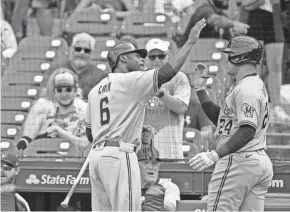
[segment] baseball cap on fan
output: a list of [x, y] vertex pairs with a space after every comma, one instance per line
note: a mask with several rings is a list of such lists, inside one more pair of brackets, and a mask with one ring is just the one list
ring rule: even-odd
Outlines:
[[145, 49], [146, 47], [147, 52], [149, 52], [154, 49], [156, 49], [160, 50], [164, 52], [167, 52], [169, 49], [170, 43], [171, 42], [162, 40], [160, 39], [154, 38], [150, 40], [147, 43]]
[[56, 75], [55, 77], [54, 84], [55, 87], [61, 87], [70, 86], [74, 87], [75, 85], [74, 79], [73, 75], [67, 72], [63, 73], [61, 73]]
[[15, 167], [13, 168], [18, 167], [19, 163], [19, 161], [17, 155], [11, 152], [7, 151], [1, 151], [1, 163], [5, 163], [6, 164]]

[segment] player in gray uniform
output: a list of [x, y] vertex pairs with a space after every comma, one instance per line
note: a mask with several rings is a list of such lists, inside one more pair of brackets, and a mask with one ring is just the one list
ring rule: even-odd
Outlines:
[[156, 95], [161, 85], [171, 80], [178, 72], [184, 63], [192, 47], [198, 39], [200, 32], [206, 24], [203, 18], [192, 29], [187, 42], [180, 50], [177, 54], [175, 64], [170, 61], [159, 68], [146, 71], [142, 71], [142, 58], [146, 58], [147, 52], [145, 49], [138, 49], [131, 43], [121, 43], [112, 48], [108, 54], [108, 61], [113, 73], [111, 73], [89, 92], [88, 105], [85, 122], [88, 140], [94, 143], [92, 153], [90, 154], [89, 167], [90, 177], [92, 189], [92, 211], [141, 211], [141, 183], [140, 172], [136, 152], [136, 148], [140, 144], [145, 112], [145, 107], [151, 95]]
[[261, 45], [256, 39], [246, 36], [238, 36], [233, 38], [229, 42], [228, 47], [222, 50], [225, 54], [225, 64], [228, 74], [234, 77], [236, 81], [232, 86], [226, 95], [224, 104], [220, 107], [211, 101], [204, 87], [205, 79], [201, 79], [201, 74], [197, 73], [195, 84], [198, 96], [204, 111], [212, 122], [217, 126], [215, 136], [217, 143], [217, 149], [210, 152], [203, 152], [198, 154], [190, 159], [189, 163], [192, 168], [197, 171], [202, 171], [216, 163], [215, 168], [210, 181], [208, 191], [208, 211], [264, 211], [265, 196], [270, 185], [273, 175], [273, 167], [270, 159], [265, 152], [266, 146], [266, 132], [268, 127], [269, 117], [269, 110], [268, 95], [264, 83], [257, 74], [257, 66], [261, 61], [263, 49]]

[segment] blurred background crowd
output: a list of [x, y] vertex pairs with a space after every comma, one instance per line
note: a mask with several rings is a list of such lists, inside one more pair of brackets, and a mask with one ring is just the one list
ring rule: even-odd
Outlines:
[[[160, 158], [167, 160], [183, 160], [198, 152], [215, 149], [214, 134], [215, 128], [203, 111], [191, 83], [194, 79], [193, 70], [202, 63], [211, 75], [207, 82], [207, 88], [211, 98], [221, 106], [224, 97], [234, 80], [227, 75], [221, 62], [223, 57], [217, 50], [226, 46], [228, 39], [236, 35], [245, 34], [256, 38], [264, 45], [264, 57], [259, 69], [260, 76], [266, 84], [271, 103], [270, 124], [267, 135], [268, 153], [272, 159], [290, 160], [290, 0], [284, 0], [1, 0], [1, 149], [8, 149], [19, 153], [18, 149], [23, 149], [22, 156], [35, 158], [56, 157], [83, 158], [89, 153], [90, 145], [85, 135], [84, 118], [88, 95], [91, 89], [110, 73], [106, 58], [109, 49], [121, 42], [130, 42], [139, 48], [144, 48], [149, 52], [144, 62], [143, 71], [153, 68], [157, 68], [173, 58], [178, 50], [185, 42], [190, 30], [199, 19], [206, 18], [207, 26], [202, 32], [199, 40], [192, 50], [180, 73], [169, 82], [162, 86], [160, 90], [165, 94], [161, 97], [153, 96], [148, 103], [146, 109], [145, 124], [153, 128], [155, 132], [154, 142]], [[64, 140], [71, 145], [66, 146]], [[63, 155], [58, 152], [61, 148]]]

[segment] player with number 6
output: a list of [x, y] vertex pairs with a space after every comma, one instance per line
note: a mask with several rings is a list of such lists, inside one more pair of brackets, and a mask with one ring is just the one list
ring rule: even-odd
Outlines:
[[93, 88], [89, 94], [87, 111], [85, 122], [88, 140], [94, 144], [89, 159], [89, 169], [92, 191], [92, 211], [141, 211], [141, 182], [140, 171], [136, 151], [140, 144], [145, 112], [145, 108], [149, 98], [157, 93], [161, 85], [171, 80], [178, 72], [184, 63], [192, 47], [198, 40], [201, 30], [205, 27], [206, 23], [203, 18], [193, 27], [187, 41], [177, 54], [174, 63], [170, 61], [159, 68], [149, 70], [145, 72], [142, 71], [143, 59], [148, 55], [146, 49], [138, 49], [131, 43], [121, 43], [109, 50], [107, 59], [112, 71], [107, 78], [103, 79], [98, 85]]
[[268, 126], [269, 116], [268, 95], [264, 84], [258, 75], [257, 72], [262, 56], [263, 49], [261, 45], [256, 39], [246, 36], [237, 36], [230, 40], [227, 48], [223, 49], [225, 66], [227, 73], [235, 78], [235, 82], [226, 95], [224, 103], [221, 107], [217, 106], [209, 97], [205, 88], [206, 80], [198, 70], [196, 73], [195, 88], [203, 109], [206, 114], [216, 127], [215, 136], [217, 144], [217, 149], [209, 152], [203, 152], [196, 155], [189, 160], [189, 164], [192, 169], [196, 171], [202, 171], [215, 164], [215, 166], [208, 189], [208, 211], [264, 211], [265, 196], [270, 185], [273, 175], [273, 167], [270, 159], [265, 152], [266, 146], [266, 133]]

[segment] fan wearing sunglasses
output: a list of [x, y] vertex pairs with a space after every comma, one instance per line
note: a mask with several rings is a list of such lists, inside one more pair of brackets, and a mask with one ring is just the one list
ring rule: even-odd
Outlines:
[[[153, 126], [157, 130], [157, 134], [155, 142], [156, 148], [160, 151], [160, 158], [183, 159], [182, 142], [182, 134], [184, 122], [184, 113], [187, 111], [191, 94], [191, 89], [188, 78], [186, 76], [183, 72], [178, 72], [170, 81], [162, 85], [157, 95], [151, 98], [148, 103], [146, 108], [145, 123], [147, 125]], [[146, 60], [147, 68], [155, 68], [156, 69], [161, 67], [169, 61], [168, 57], [170, 42], [155, 38], [148, 41], [146, 45], [146, 49], [148, 53]]]
[[4, 211], [30, 211], [29, 205], [28, 204], [24, 198], [20, 196], [17, 192], [17, 188], [15, 184], [15, 179], [18, 174], [20, 170], [18, 157], [13, 153], [8, 151], [1, 151], [1, 200], [2, 198], [1, 205], [1, 210]]
[[83, 92], [83, 97], [86, 102], [90, 90], [96, 85], [104, 78], [108, 75], [106, 73], [98, 68], [97, 68], [95, 64], [91, 62], [92, 55], [95, 49], [95, 39], [90, 35], [86, 33], [77, 34], [73, 37], [68, 59], [67, 61], [60, 63], [56, 63], [56, 62], [52, 64], [50, 70], [45, 72], [42, 86], [41, 97], [45, 96], [47, 91], [45, 88], [45, 86], [50, 76], [55, 69], [60, 68], [68, 68], [78, 76], [79, 85]]
[[77, 77], [73, 72], [67, 69], [62, 68], [56, 70], [50, 77], [47, 86], [48, 94], [45, 98], [41, 98], [34, 104], [29, 113], [23, 126], [23, 135], [17, 145], [18, 149], [26, 149], [30, 142], [36, 139], [43, 138], [62, 138], [67, 139], [75, 143], [78, 148], [86, 148], [89, 143], [86, 137], [86, 131], [84, 125], [83, 125], [86, 107], [86, 103], [78, 97], [78, 93], [79, 89]]

